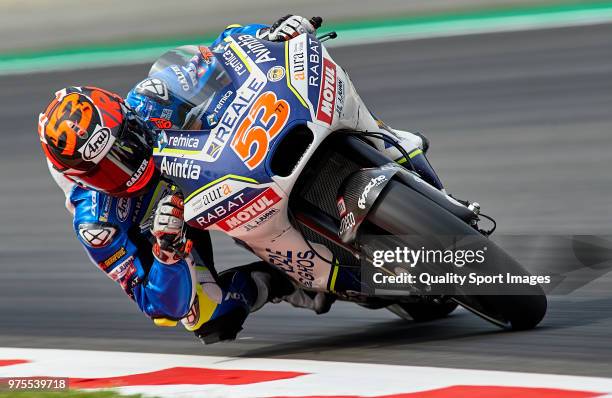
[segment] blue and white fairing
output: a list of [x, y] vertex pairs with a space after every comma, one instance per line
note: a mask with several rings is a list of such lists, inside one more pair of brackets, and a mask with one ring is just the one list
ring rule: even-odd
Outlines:
[[[300, 233], [291, 226], [287, 213], [288, 197], [301, 171], [322, 140], [335, 130], [347, 128], [377, 131], [379, 127], [361, 102], [345, 72], [335, 64], [323, 46], [314, 36], [303, 34], [289, 41], [277, 43], [258, 39], [249, 33], [230, 34], [221, 42], [209, 50], [203, 47], [182, 47], [164, 56], [153, 66], [150, 78], [166, 82], [173, 107], [172, 112], [182, 112], [180, 121], [160, 130], [154, 154], [160, 172], [179, 186], [185, 197], [185, 219], [193, 227], [222, 231], [240, 240], [261, 258], [281, 268], [305, 287], [327, 291], [333, 274], [331, 264], [315, 255]], [[291, 174], [285, 177], [274, 175], [270, 166], [272, 156], [283, 136], [297, 125], [306, 125], [313, 133], [315, 139]], [[312, 244], [324, 258], [335, 261], [330, 251], [324, 246]]]

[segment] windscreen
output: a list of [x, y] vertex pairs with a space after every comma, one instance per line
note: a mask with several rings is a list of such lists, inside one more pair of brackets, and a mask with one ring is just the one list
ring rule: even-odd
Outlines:
[[182, 129], [195, 130], [210, 128], [215, 121], [211, 118], [213, 111], [210, 105], [216, 103], [215, 99], [221, 98], [232, 86], [232, 79], [221, 64], [207, 47], [191, 45], [176, 48], [165, 53], [154, 63], [149, 72], [149, 76], [161, 79], [167, 83], [172, 99], [173, 107], [178, 110], [181, 116]]

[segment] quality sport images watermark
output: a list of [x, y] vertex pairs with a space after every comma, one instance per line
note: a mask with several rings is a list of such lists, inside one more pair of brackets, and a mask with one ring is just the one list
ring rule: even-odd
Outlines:
[[[486, 262], [486, 255], [488, 248], [486, 246], [479, 250], [440, 250], [420, 248], [415, 250], [405, 247], [397, 247], [393, 250], [377, 250], [373, 252], [372, 264], [381, 271], [373, 273], [372, 278], [374, 283], [383, 285], [388, 284], [409, 284], [413, 285], [420, 284], [430, 287], [434, 285], [452, 285], [463, 286], [472, 285], [476, 286], [498, 284], [528, 284], [532, 286], [539, 284], [550, 284], [551, 280], [550, 275], [519, 275], [508, 272], [489, 275], [473, 272], [466, 274], [455, 272], [447, 272], [443, 274], [430, 273], [425, 270], [416, 273], [414, 269], [419, 265], [425, 267], [432, 264], [444, 264], [460, 268], [474, 264], [482, 264]], [[413, 269], [410, 273], [404, 268], [399, 268], [400, 272], [396, 274], [398, 267], [394, 267], [394, 273], [384, 272], [388, 269], [382, 267], [388, 264], [408, 266]]]
[[493, 242], [478, 236], [439, 236], [426, 238], [409, 236], [367, 236], [362, 239], [362, 256], [361, 279], [363, 289], [372, 294], [385, 295], [404, 295], [408, 293], [422, 295], [527, 295], [533, 293], [533, 286], [539, 285], [546, 293], [563, 294], [569, 293], [602, 276], [612, 270], [612, 238], [596, 236], [515, 236], [498, 236]]

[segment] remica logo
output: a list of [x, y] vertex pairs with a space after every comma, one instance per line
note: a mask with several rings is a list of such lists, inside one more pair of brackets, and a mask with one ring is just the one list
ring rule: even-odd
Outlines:
[[185, 137], [182, 133], [178, 136], [170, 136], [168, 139], [168, 145], [175, 147], [181, 147], [195, 149], [199, 147], [200, 140], [198, 138], [192, 137], [188, 134]]

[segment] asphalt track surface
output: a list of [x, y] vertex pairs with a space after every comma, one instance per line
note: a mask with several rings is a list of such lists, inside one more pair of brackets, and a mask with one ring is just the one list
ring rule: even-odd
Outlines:
[[[547, 317], [536, 331], [506, 333], [462, 310], [445, 320], [423, 324], [402, 321], [384, 310], [372, 311], [341, 302], [327, 315], [319, 316], [281, 304], [270, 305], [250, 318], [238, 342], [202, 347], [182, 329], [158, 329], [142, 316], [114, 284], [92, 266], [72, 234], [70, 217], [63, 207], [63, 196], [48, 176], [35, 134], [37, 115], [55, 90], [67, 85], [94, 84], [124, 93], [147, 73], [147, 65], [0, 78], [0, 346], [68, 348], [349, 361], [604, 376], [612, 377], [612, 284], [606, 277], [569, 296], [553, 297]], [[501, 234], [576, 233], [612, 233], [612, 43], [612, 25], [435, 39], [334, 49], [332, 55], [351, 75], [365, 102], [392, 126], [425, 131], [432, 141], [431, 160], [451, 193], [480, 202], [488, 213], [497, 217]], [[249, 256], [222, 238], [216, 244], [216, 261], [222, 267], [248, 262]]]

